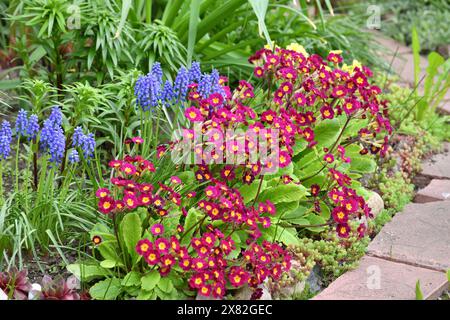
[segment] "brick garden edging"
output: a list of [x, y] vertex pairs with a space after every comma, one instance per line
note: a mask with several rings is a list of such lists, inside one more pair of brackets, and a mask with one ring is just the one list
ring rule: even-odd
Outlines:
[[385, 225], [381, 231], [369, 245], [367, 255], [361, 260], [358, 268], [344, 274], [314, 298], [314, 300], [363, 299], [415, 299], [415, 286], [418, 279], [425, 299], [436, 299], [448, 286], [446, 271], [450, 268], [450, 202], [446, 196], [450, 191], [450, 182], [447, 177], [450, 173], [450, 153], [437, 155], [429, 161], [428, 171], [433, 173], [433, 177], [438, 178], [416, 194], [421, 203], [412, 203], [406, 206], [402, 212], [396, 214], [390, 222]]

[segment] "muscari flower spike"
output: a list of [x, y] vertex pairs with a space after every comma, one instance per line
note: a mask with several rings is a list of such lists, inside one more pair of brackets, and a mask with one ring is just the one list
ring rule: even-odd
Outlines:
[[[46, 150], [50, 156], [50, 162], [55, 163], [60, 163], [64, 156], [65, 146], [66, 139], [63, 131], [60, 125], [58, 125], [58, 118], [53, 118], [49, 117], [44, 123], [41, 133], [40, 142], [42, 150]], [[53, 115], [57, 115], [56, 113]]]
[[26, 135], [28, 136], [29, 140], [31, 140], [35, 139], [40, 128], [38, 123], [38, 119], [37, 115], [34, 115], [34, 114], [29, 117], [27, 126], [26, 131]]
[[2, 158], [5, 159], [9, 156], [11, 150], [12, 132], [10, 124], [8, 121], [4, 120], [0, 129], [0, 161]]
[[71, 164], [78, 163], [80, 159], [79, 160], [79, 155], [77, 151], [78, 150], [73, 149], [69, 155], [69, 161]]
[[55, 125], [60, 126], [61, 126], [62, 122], [62, 118], [63, 116], [61, 110], [58, 106], [54, 106], [52, 109], [51, 113], [49, 117], [49, 121], [50, 119]]
[[188, 72], [189, 80], [189, 82], [198, 82], [201, 78], [202, 74], [201, 73], [200, 63], [195, 61], [191, 63], [193, 64], [192, 65]]
[[161, 66], [159, 62], [154, 62], [151, 70], [151, 74], [153, 74], [158, 82], [161, 84], [162, 82], [163, 72]]
[[15, 129], [18, 136], [22, 136], [26, 135], [26, 131], [28, 126], [28, 122], [27, 111], [26, 111], [23, 109], [22, 109], [18, 112], [18, 116], [17, 116]]
[[177, 75], [175, 79], [174, 85], [173, 87], [175, 96], [177, 100], [177, 102], [182, 101], [186, 101], [186, 96], [188, 91], [189, 79], [189, 75], [187, 70], [183, 67], [182, 66], [179, 70]]
[[83, 156], [86, 158], [91, 158], [93, 157], [96, 145], [94, 134], [89, 132], [85, 135], [82, 130], [83, 129], [79, 126], [75, 128], [74, 133], [72, 138], [73, 142], [72, 145], [75, 147], [80, 147], [83, 152]]
[[157, 77], [151, 73], [150, 73], [145, 76], [140, 76], [136, 82], [135, 89], [136, 103], [145, 111], [147, 111], [154, 107], [158, 105], [158, 100], [160, 95], [161, 85]]

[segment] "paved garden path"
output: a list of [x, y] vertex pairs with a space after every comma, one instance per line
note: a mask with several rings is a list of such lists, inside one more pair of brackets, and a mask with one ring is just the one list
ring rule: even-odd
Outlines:
[[[344, 274], [313, 299], [317, 300], [358, 299], [416, 299], [416, 282], [420, 281], [420, 286], [424, 299], [437, 299], [448, 286], [446, 271], [450, 268], [450, 144], [446, 143], [444, 147], [447, 152], [433, 157], [423, 163], [422, 174], [430, 183], [424, 188], [418, 191], [413, 203], [406, 206], [402, 212], [396, 214], [390, 222], [385, 225], [381, 231], [373, 240], [368, 248], [367, 255], [361, 260], [358, 268]], [[378, 34], [377, 37], [382, 46], [387, 47], [381, 54], [388, 63], [392, 63], [392, 68], [400, 77], [405, 84], [411, 86], [413, 82], [413, 61], [411, 49]], [[441, 112], [450, 113], [450, 101], [447, 94], [447, 99], [441, 108]], [[426, 67], [427, 59], [421, 58], [421, 67]]]

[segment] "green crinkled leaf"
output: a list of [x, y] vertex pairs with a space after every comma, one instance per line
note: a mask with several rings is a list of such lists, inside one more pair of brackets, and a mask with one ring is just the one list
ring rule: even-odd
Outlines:
[[125, 215], [120, 225], [121, 237], [122, 238], [130, 256], [132, 257], [133, 264], [138, 260], [139, 256], [135, 249], [137, 243], [141, 238], [142, 232], [142, 228], [141, 221], [137, 213], [133, 212]]
[[282, 217], [283, 220], [286, 220], [290, 222], [291, 223], [300, 224], [294, 221], [297, 219], [302, 218], [306, 213], [308, 209], [308, 208], [303, 206], [299, 206], [294, 210], [287, 214]]
[[113, 268], [117, 265], [117, 261], [111, 260], [104, 260], [100, 262], [100, 266], [104, 268], [109, 269]]
[[351, 160], [350, 166], [350, 170], [353, 171], [364, 173], [370, 173], [374, 172], [377, 166], [376, 162], [372, 159], [368, 157], [352, 157]]
[[275, 205], [276, 209], [276, 217], [278, 217], [289, 213], [298, 208], [299, 203], [298, 199], [297, 201], [279, 203]]
[[[198, 210], [194, 208], [192, 208], [188, 211], [185, 222], [184, 227], [186, 231], [191, 229], [204, 215]], [[191, 236], [194, 231], [195, 227], [189, 232], [184, 237], [181, 242], [182, 245], [188, 244]]]
[[338, 119], [326, 119], [317, 125], [314, 130], [315, 136], [315, 140], [318, 142], [316, 146], [320, 149], [320, 148], [329, 147], [334, 143], [339, 135], [341, 129], [340, 124]]
[[[276, 240], [286, 245], [298, 245], [300, 244], [299, 239], [298, 239], [296, 230], [293, 228], [286, 228], [280, 227], [276, 228], [275, 226], [271, 226], [272, 229], [273, 227], [273, 236], [274, 234]], [[276, 229], [276, 233], [275, 235], [275, 231]]]
[[[251, 201], [256, 197], [258, 190], [260, 182], [259, 178], [258, 180], [253, 181], [250, 185], [245, 184], [240, 187], [239, 190], [244, 199], [244, 203], [247, 203]], [[260, 192], [262, 192], [266, 187], [267, 183], [268, 182], [264, 181], [262, 183]]]
[[322, 217], [327, 220], [330, 218], [331, 214], [330, 208], [323, 202], [321, 202], [320, 205], [321, 210], [320, 215]]
[[121, 285], [121, 281], [117, 278], [111, 278], [99, 282], [90, 288], [89, 292], [92, 298], [98, 300], [114, 300], [118, 297], [122, 290]]
[[308, 142], [302, 138], [303, 139], [296, 139], [296, 142], [294, 146], [293, 147], [293, 155], [296, 155], [305, 150], [308, 144]]
[[295, 184], [289, 184], [287, 185], [281, 185], [265, 190], [260, 196], [258, 200], [261, 202], [268, 200], [275, 204], [283, 202], [289, 202], [301, 200], [306, 194], [306, 189], [304, 186]]
[[293, 174], [294, 170], [294, 165], [292, 161], [289, 165], [283, 168], [279, 168], [273, 175], [274, 176], [281, 177], [279, 176], [287, 175], [289, 176]]
[[133, 271], [131, 271], [125, 276], [121, 283], [122, 286], [127, 287], [133, 286], [137, 286], [141, 285], [141, 277], [140, 273]]
[[141, 280], [141, 288], [144, 290], [148, 291], [153, 290], [160, 280], [161, 278], [159, 272], [155, 270], [153, 270], [148, 274], [142, 277]]
[[156, 300], [157, 298], [157, 296], [154, 290], [150, 291], [141, 290], [139, 294], [136, 298], [138, 300]]
[[173, 284], [171, 279], [167, 277], [163, 278], [161, 278], [161, 279], [157, 284], [158, 288], [162, 290], [162, 291], [166, 293], [170, 293], [174, 288]]
[[81, 281], [85, 281], [88, 282], [93, 280], [94, 279], [99, 278], [103, 278], [109, 275], [111, 273], [110, 272], [99, 266], [95, 265], [93, 265], [70, 264], [66, 266], [66, 269], [71, 273], [78, 279]]
[[[305, 217], [309, 222], [310, 225], [320, 225], [326, 223], [326, 219], [321, 216], [315, 214], [311, 214], [306, 217]], [[307, 230], [314, 232], [320, 232], [324, 230], [324, 227], [308, 227]]]

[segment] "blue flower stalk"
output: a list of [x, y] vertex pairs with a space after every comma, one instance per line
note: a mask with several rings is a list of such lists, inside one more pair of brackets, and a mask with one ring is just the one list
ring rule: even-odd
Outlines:
[[[83, 157], [86, 159], [93, 158], [95, 150], [96, 144], [95, 138], [93, 133], [88, 132], [87, 134], [84, 134], [82, 128], [79, 126], [74, 129], [74, 133], [72, 139], [72, 146], [80, 148], [83, 153]], [[78, 156], [78, 151], [77, 154]]]
[[9, 122], [5, 120], [2, 123], [0, 130], [0, 205], [2, 205], [4, 200], [3, 199], [3, 180], [2, 175], [3, 161], [1, 160], [5, 160], [8, 156], [9, 157], [11, 151], [12, 133], [11, 127]]

